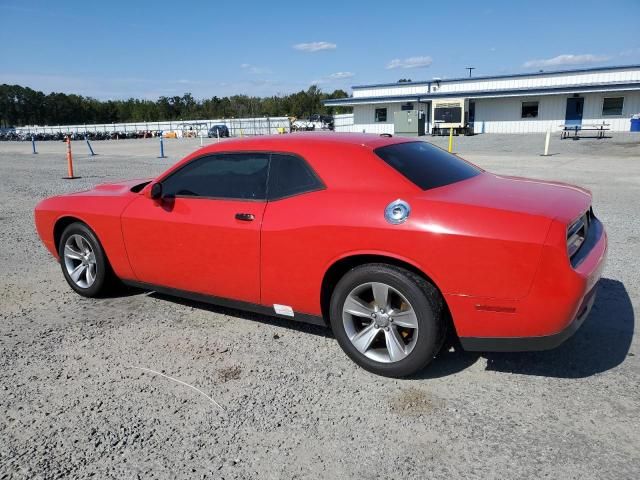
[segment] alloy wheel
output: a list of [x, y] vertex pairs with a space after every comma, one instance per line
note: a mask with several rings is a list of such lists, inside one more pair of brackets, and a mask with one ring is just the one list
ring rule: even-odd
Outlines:
[[376, 282], [368, 282], [355, 287], [349, 294], [344, 303], [342, 311], [342, 319], [347, 336], [356, 349], [361, 353], [372, 360], [384, 363], [392, 363], [400, 361], [407, 357], [415, 346], [418, 336], [418, 319], [412, 306], [403, 294], [396, 289], [384, 283]]
[[65, 267], [68, 274], [72, 281], [79, 287], [85, 289], [91, 287], [96, 280], [97, 272], [97, 265], [95, 253], [89, 241], [83, 236], [79, 234], [72, 234], [66, 241], [64, 247], [63, 255]]

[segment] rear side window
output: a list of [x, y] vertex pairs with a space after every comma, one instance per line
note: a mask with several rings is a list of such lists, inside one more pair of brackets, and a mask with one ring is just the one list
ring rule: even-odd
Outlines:
[[191, 162], [171, 175], [162, 182], [163, 194], [170, 196], [181, 196], [257, 200], [264, 200], [266, 196], [266, 190], [269, 155], [262, 153], [244, 153], [242, 154], [220, 154], [200, 158]]
[[317, 190], [323, 188], [324, 186], [316, 175], [302, 158], [296, 156], [283, 154], [272, 154], [268, 185], [268, 199], [275, 200], [306, 192]]
[[478, 175], [481, 170], [445, 151], [426, 142], [408, 142], [381, 147], [374, 151], [380, 158], [420, 188], [426, 190], [458, 182]]

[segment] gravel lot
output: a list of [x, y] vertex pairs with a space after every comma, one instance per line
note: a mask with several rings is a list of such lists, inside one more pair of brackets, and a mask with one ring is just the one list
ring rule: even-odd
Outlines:
[[[166, 140], [167, 159], [159, 160], [157, 139], [95, 142], [96, 157], [90, 158], [85, 143], [74, 141], [77, 181], [62, 180], [66, 167], [63, 143], [39, 143], [39, 155], [32, 155], [30, 143], [0, 143], [0, 267], [0, 478], [427, 478], [485, 478], [640, 479], [640, 354], [634, 323], [640, 300], [640, 201], [640, 136], [627, 134], [603, 140], [552, 140], [550, 157], [539, 157], [545, 141], [543, 135], [455, 138], [455, 151], [493, 172], [567, 181], [592, 189], [595, 209], [610, 234], [610, 253], [600, 293], [590, 317], [575, 336], [555, 351], [523, 354], [475, 354], [447, 351], [416, 379], [396, 380], [378, 377], [361, 370], [344, 355], [328, 330], [174, 299], [151, 293], [131, 292], [118, 297], [95, 300], [78, 297], [66, 284], [58, 265], [39, 242], [33, 224], [32, 208], [43, 197], [88, 187], [106, 181], [155, 175], [199, 145], [199, 140]], [[200, 389], [206, 395], [145, 369], [157, 371]], [[445, 146], [446, 137], [434, 141]]]

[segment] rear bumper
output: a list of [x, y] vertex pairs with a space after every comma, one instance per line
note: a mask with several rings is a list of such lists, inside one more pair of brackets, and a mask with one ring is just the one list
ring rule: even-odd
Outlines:
[[467, 351], [508, 352], [535, 351], [540, 351], [554, 349], [573, 335], [580, 327], [589, 314], [595, 300], [597, 287], [597, 283], [585, 297], [576, 317], [567, 326], [564, 330], [552, 335], [529, 337], [474, 337], [460, 338], [461, 345]]
[[[585, 320], [595, 300], [597, 284], [605, 265], [607, 250], [607, 236], [601, 223], [596, 218], [583, 254], [577, 265], [569, 265], [565, 249], [549, 246], [543, 254], [537, 278], [528, 296], [511, 304], [501, 300], [496, 307], [484, 300], [481, 303], [475, 298], [457, 299], [458, 304], [466, 302], [469, 317], [475, 321], [464, 331], [458, 330], [461, 343], [465, 350], [476, 351], [524, 351], [547, 350], [557, 347], [576, 332]], [[557, 235], [565, 235], [564, 228]], [[484, 311], [477, 311], [481, 306]], [[475, 311], [468, 307], [475, 307]]]

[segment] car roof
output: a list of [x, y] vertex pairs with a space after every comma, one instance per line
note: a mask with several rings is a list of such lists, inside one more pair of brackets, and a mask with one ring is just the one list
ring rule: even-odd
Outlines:
[[162, 174], [159, 178], [163, 178], [195, 158], [210, 154], [240, 152], [286, 152], [296, 154], [307, 160], [326, 185], [334, 190], [365, 191], [382, 191], [387, 190], [398, 192], [418, 189], [415, 185], [372, 153], [374, 149], [394, 144], [419, 141], [415, 138], [384, 136], [372, 134], [324, 132], [300, 132], [298, 133], [237, 138], [212, 143], [193, 152]]
[[399, 137], [393, 137], [389, 135], [381, 135], [360, 133], [324, 132], [296, 132], [296, 133], [237, 138], [226, 140], [222, 143], [205, 147], [204, 151], [208, 150], [215, 151], [222, 149], [238, 150], [247, 149], [277, 149], [286, 144], [325, 145], [349, 145], [360, 146], [373, 149], [388, 145], [410, 141], [416, 141], [414, 139]]

